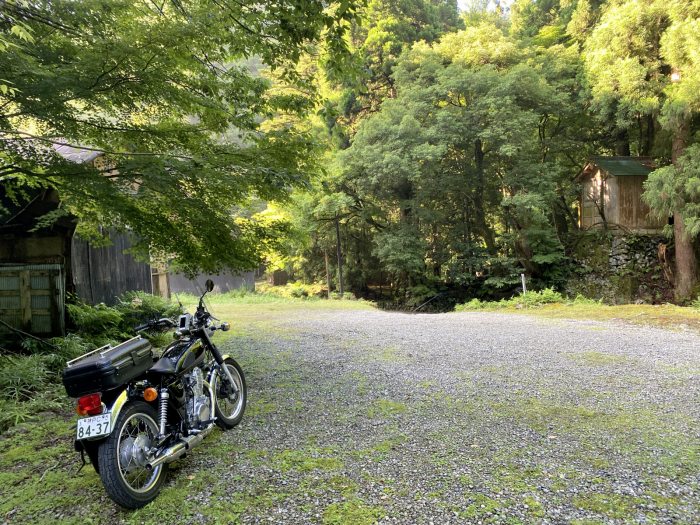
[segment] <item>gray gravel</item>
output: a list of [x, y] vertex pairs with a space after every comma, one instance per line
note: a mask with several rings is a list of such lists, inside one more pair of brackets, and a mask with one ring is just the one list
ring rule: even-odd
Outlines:
[[[239, 359], [249, 378], [248, 414], [238, 429], [213, 437], [180, 465], [177, 477], [210, 469], [220, 478], [216, 486], [195, 496], [204, 504], [238, 509], [232, 518], [247, 523], [495, 523], [700, 523], [700, 434], [698, 396], [700, 373], [700, 345], [697, 334], [601, 322], [548, 320], [528, 316], [481, 313], [422, 315], [350, 310], [333, 312], [305, 311], [291, 317], [274, 317], [259, 331], [227, 343], [226, 350]], [[220, 520], [204, 509], [196, 521], [211, 522]]]

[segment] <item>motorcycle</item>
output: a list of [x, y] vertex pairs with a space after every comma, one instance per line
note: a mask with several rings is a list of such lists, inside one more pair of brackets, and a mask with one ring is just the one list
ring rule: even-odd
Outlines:
[[204, 302], [205, 295], [213, 289], [213, 282], [207, 279], [205, 292], [201, 295], [195, 314], [183, 313], [176, 323], [166, 318], [150, 321], [135, 330], [176, 328], [175, 341], [166, 347], [159, 359], [154, 358], [151, 344], [140, 335], [114, 347], [108, 346], [97, 349], [67, 363], [63, 376], [63, 382], [69, 396], [77, 398], [77, 412], [81, 417], [77, 422], [75, 449], [88, 458], [99, 475], [108, 494], [117, 504], [130, 509], [140, 508], [156, 498], [165, 479], [169, 463], [183, 456], [202, 441], [217, 425], [224, 430], [232, 429], [241, 421], [246, 406], [247, 392], [243, 370], [233, 358], [220, 352], [210, 337], [216, 330], [229, 331], [229, 323], [221, 323], [208, 312]]

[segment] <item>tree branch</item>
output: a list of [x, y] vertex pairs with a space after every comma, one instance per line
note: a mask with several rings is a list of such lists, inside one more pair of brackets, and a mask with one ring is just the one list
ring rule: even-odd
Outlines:
[[[173, 158], [185, 160], [194, 160], [194, 158], [189, 156], [167, 153], [145, 152], [119, 152], [69, 143], [64, 141], [35, 135], [25, 132], [10, 130], [4, 130], [0, 129], [0, 135], [14, 135], [21, 136], [55, 145], [71, 147], [82, 150], [117, 156], [139, 156], [160, 157]], [[18, 140], [15, 138], [0, 138], [0, 141], [8, 142]]]

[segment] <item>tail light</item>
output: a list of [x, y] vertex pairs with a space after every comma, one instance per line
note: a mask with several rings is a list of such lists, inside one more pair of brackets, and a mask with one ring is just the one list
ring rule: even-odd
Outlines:
[[76, 410], [79, 415], [83, 416], [88, 415], [93, 416], [101, 414], [103, 410], [103, 406], [101, 400], [101, 393], [93, 393], [79, 398]]

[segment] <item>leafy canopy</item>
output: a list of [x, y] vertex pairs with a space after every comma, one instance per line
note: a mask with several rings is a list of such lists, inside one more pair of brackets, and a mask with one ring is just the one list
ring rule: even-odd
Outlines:
[[[135, 232], [141, 254], [162, 255], [188, 271], [254, 267], [258, 258], [258, 245], [270, 239], [270, 230], [245, 217], [249, 198], [282, 199], [314, 169], [310, 153], [314, 144], [305, 132], [287, 123], [310, 108], [314, 96], [293, 65], [313, 45], [322, 44], [341, 68], [347, 25], [356, 16], [353, 3], [293, 0], [253, 5], [229, 0], [185, 0], [157, 2], [130, 0], [63, 0], [35, 3], [12, 0], [4, 2], [0, 28], [0, 180], [9, 196], [18, 201], [28, 198], [32, 188], [51, 187], [59, 190], [63, 211], [78, 217], [83, 235], [99, 237], [100, 225]], [[100, 153], [101, 157], [95, 164], [69, 162], [55, 151], [60, 144]]]

